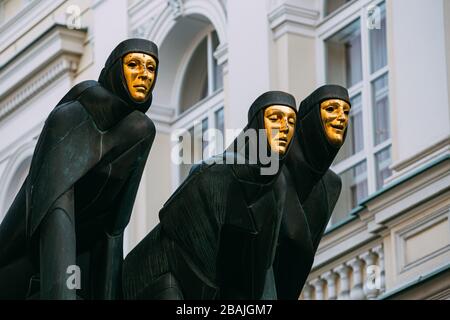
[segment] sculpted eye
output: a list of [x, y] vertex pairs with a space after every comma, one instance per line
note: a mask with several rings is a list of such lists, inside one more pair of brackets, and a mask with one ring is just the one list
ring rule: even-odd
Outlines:
[[155, 67], [156, 66], [151, 65], [147, 66], [147, 68], [150, 72], [154, 72], [155, 71]]
[[270, 117], [269, 115], [269, 120], [273, 121], [277, 121], [278, 120], [278, 116], [276, 115], [271, 115]]
[[132, 61], [130, 61], [127, 65], [129, 66], [127, 67], [134, 68], [137, 66], [136, 62]]
[[325, 109], [327, 112], [333, 112], [334, 111], [334, 107], [332, 106], [330, 106]]
[[288, 121], [290, 124], [295, 124], [295, 119], [293, 118], [289, 118]]

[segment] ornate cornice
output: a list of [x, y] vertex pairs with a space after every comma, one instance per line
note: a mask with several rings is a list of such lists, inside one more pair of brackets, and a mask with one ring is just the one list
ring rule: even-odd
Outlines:
[[0, 120], [2, 119], [22, 105], [44, 89], [61, 76], [68, 73], [71, 74], [77, 70], [79, 61], [84, 49], [83, 44], [85, 37], [86, 30], [71, 30], [59, 25], [55, 25], [36, 38], [34, 42], [0, 68]]
[[304, 36], [315, 37], [315, 28], [320, 17], [320, 13], [318, 11], [306, 8], [300, 7], [290, 4], [285, 3], [280, 5], [271, 11], [268, 16], [270, 27], [274, 33], [274, 38], [276, 39], [287, 33], [299, 34]]
[[40, 20], [51, 12], [53, 11], [67, 0], [40, 0], [38, 1], [31, 1], [15, 16], [4, 23], [0, 25], [0, 51], [3, 51], [16, 41], [34, 25]]
[[78, 59], [71, 56], [63, 55], [42, 71], [30, 81], [27, 82], [25, 86], [20, 86], [20, 89], [16, 90], [0, 103], [0, 121], [9, 114], [28, 101], [48, 86], [62, 75], [68, 73], [74, 73], [78, 67]]

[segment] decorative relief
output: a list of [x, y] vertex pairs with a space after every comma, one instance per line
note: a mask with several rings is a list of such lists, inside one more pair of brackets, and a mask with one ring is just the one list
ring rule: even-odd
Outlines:
[[15, 93], [0, 103], [0, 120], [2, 119], [29, 100], [34, 96], [45, 88], [62, 75], [68, 72], [74, 72], [77, 70], [78, 64], [75, 60], [65, 57], [63, 57], [53, 64], [28, 84], [24, 87], [14, 92]]
[[180, 16], [183, 15], [184, 9], [183, 1], [181, 0], [168, 0], [167, 2], [168, 6], [171, 11], [173, 18], [176, 19]]
[[144, 23], [140, 25], [132, 31], [132, 36], [138, 38], [148, 38], [151, 30], [153, 26], [154, 20], [155, 22], [155, 17], [153, 16]]

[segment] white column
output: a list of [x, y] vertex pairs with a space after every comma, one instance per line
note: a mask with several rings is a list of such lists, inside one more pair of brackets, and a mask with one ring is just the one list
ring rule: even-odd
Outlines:
[[323, 290], [324, 280], [320, 278], [318, 278], [313, 280], [309, 283], [314, 287], [315, 293], [315, 300], [324, 300], [324, 294]]
[[350, 280], [349, 276], [351, 269], [347, 266], [344, 263], [333, 270], [339, 275], [340, 283], [340, 288], [338, 296], [339, 301], [340, 300], [348, 300], [350, 296]]
[[380, 245], [376, 247], [371, 250], [378, 256], [378, 264], [381, 270], [380, 278], [381, 284], [380, 293], [383, 293], [385, 290], [385, 273], [384, 256], [384, 252], [383, 247], [384, 246]]
[[311, 285], [307, 284], [306, 284], [303, 289], [303, 300], [313, 300], [313, 289]]
[[369, 251], [359, 256], [365, 263], [365, 267], [364, 271], [366, 276], [363, 288], [367, 299], [374, 299], [378, 296], [379, 292], [379, 288], [381, 283], [380, 280], [380, 269], [378, 265], [376, 265], [376, 256], [373, 252]]
[[355, 300], [364, 300], [365, 298], [364, 292], [363, 289], [363, 269], [362, 271], [363, 265], [363, 261], [356, 257], [356, 258], [351, 259], [347, 264], [352, 268], [353, 274], [352, 272], [353, 278], [353, 285], [350, 292], [350, 299]]
[[328, 296], [327, 299], [330, 300], [336, 300], [337, 298], [337, 292], [336, 287], [337, 275], [336, 273], [332, 271], [328, 271], [321, 276], [326, 280], [328, 292]]

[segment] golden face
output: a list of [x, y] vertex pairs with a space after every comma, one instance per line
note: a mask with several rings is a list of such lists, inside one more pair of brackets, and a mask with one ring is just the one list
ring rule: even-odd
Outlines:
[[142, 102], [146, 100], [156, 76], [156, 67], [157, 65], [155, 59], [150, 55], [142, 53], [128, 53], [123, 59], [123, 70], [129, 93], [134, 100], [138, 102]]
[[326, 136], [329, 142], [333, 145], [339, 147], [343, 144], [344, 140], [344, 134], [348, 124], [349, 115], [350, 109], [350, 105], [346, 102], [342, 100], [336, 99], [331, 99], [325, 101], [321, 103], [320, 107], [320, 111], [323, 124]]
[[264, 123], [268, 140], [271, 150], [281, 155], [285, 154], [286, 151], [292, 139], [294, 132], [296, 121], [296, 115], [295, 111], [291, 108], [286, 106], [278, 105], [273, 105], [266, 108], [264, 112]]

